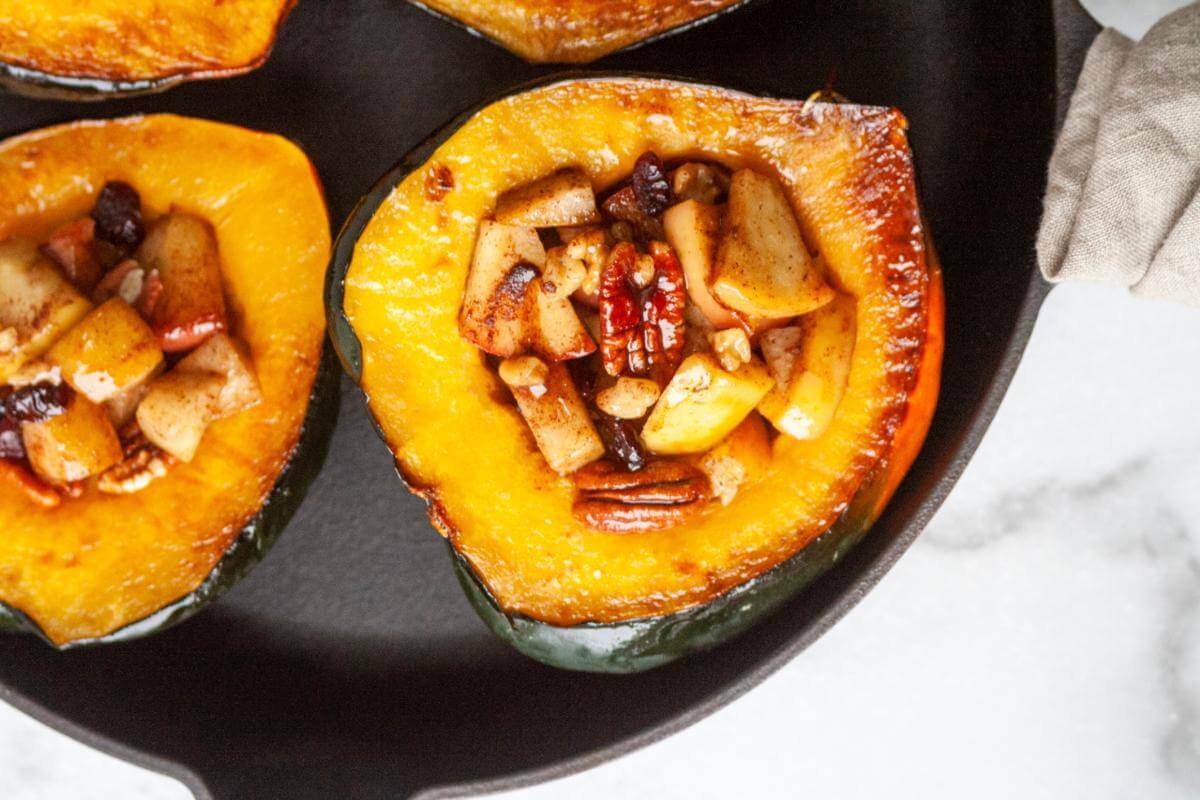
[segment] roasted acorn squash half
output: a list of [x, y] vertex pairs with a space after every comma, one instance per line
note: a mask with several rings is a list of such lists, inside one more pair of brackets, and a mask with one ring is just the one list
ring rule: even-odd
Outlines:
[[188, 80], [233, 76], [255, 69], [268, 58], [279, 27], [296, 0], [86, 0], [0, 0], [0, 81], [13, 91], [28, 95], [77, 99], [100, 99], [158, 91]]
[[412, 0], [416, 5], [495, 42], [527, 61], [534, 63], [588, 63], [616, 51], [688, 29], [746, 4], [751, 0], [497, 0], [482, 3], [471, 0]]
[[[410, 154], [367, 195], [340, 235], [328, 279], [329, 324], [342, 362], [360, 385], [404, 480], [428, 502], [432, 523], [447, 538], [460, 582], [490, 629], [529, 656], [560, 667], [607, 672], [637, 672], [722, 643], [754, 624], [827, 569], [869, 530], [914, 459], [930, 423], [939, 386], [943, 316], [940, 278], [919, 212], [905, 118], [892, 108], [762, 98], [721, 88], [649, 77], [578, 77], [535, 86], [463, 115]], [[669, 530], [620, 535], [594, 530], [573, 517], [573, 483], [550, 469], [488, 360], [459, 334], [459, 314], [480, 223], [495, 214], [499, 195], [568, 167], [583, 171], [598, 191], [624, 180], [647, 150], [670, 162], [705, 159], [775, 177], [784, 188], [808, 243], [823, 255], [832, 285], [857, 301], [858, 328], [846, 391], [825, 434], [808, 442], [777, 436], [766, 476], [722, 506]]]
[[42, 243], [60, 224], [87, 214], [103, 184], [118, 180], [137, 188], [150, 225], [169, 210], [205, 220], [218, 241], [221, 281], [232, 332], [246, 346], [262, 392], [257, 405], [209, 425], [191, 462], [173, 464], [165, 475], [133, 494], [103, 494], [94, 479], [82, 485], [82, 493], [47, 509], [31, 502], [16, 481], [0, 480], [0, 628], [27, 629], [59, 647], [124, 639], [155, 632], [192, 614], [238, 580], [261, 559], [291, 517], [325, 457], [338, 405], [336, 359], [325, 346], [321, 289], [331, 241], [323, 194], [312, 164], [298, 147], [281, 137], [199, 119], [158, 115], [71, 123], [19, 135], [0, 143], [0, 241], [22, 236]]

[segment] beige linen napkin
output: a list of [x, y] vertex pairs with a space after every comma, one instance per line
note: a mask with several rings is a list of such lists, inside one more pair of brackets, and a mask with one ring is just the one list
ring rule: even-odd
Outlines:
[[1088, 280], [1128, 287], [1136, 294], [1200, 306], [1200, 6], [1197, 2], [1164, 18], [1137, 44], [1111, 28], [1103, 31], [1090, 49], [1049, 166], [1049, 182], [1037, 245], [1039, 266], [1049, 281]]

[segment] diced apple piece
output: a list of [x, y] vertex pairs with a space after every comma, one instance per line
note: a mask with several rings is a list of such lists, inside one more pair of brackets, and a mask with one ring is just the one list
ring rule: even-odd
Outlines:
[[546, 263], [545, 250], [534, 228], [504, 225], [486, 220], [480, 226], [469, 273], [459, 323], [461, 334], [477, 346], [494, 355], [505, 357], [517, 355], [523, 351], [533, 322], [533, 312], [528, 301], [528, 287]]
[[760, 401], [759, 410], [781, 432], [801, 440], [817, 438], [827, 429], [841, 401], [849, 378], [856, 336], [856, 308], [854, 298], [840, 295], [832, 302], [798, 320], [796, 325], [767, 332], [761, 337], [761, 346], [771, 372], [776, 377], [777, 385]]
[[182, 371], [175, 369], [153, 381], [146, 396], [139, 405], [136, 412], [138, 426], [149, 441], [180, 461], [190, 462], [194, 456], [205, 431], [215, 417], [224, 381], [223, 376], [215, 372], [197, 371]]
[[206, 220], [186, 213], [172, 212], [152, 223], [136, 257], [147, 273], [157, 270], [161, 286], [161, 293], [151, 313], [151, 325], [164, 351], [175, 352], [193, 349], [213, 334], [226, 328], [226, 311], [222, 286], [217, 241], [212, 227]]
[[262, 401], [263, 395], [247, 349], [243, 344], [223, 332], [214, 335], [178, 363], [175, 370], [211, 372], [224, 376], [224, 383], [217, 401], [215, 411], [216, 419], [232, 415], [256, 405]]
[[595, 350], [595, 345], [580, 321], [567, 294], [543, 282], [539, 273], [545, 267], [546, 253], [534, 229], [484, 221], [480, 227], [459, 321], [460, 334], [486, 352], [502, 357], [512, 357], [531, 349], [544, 358], [555, 361], [584, 356]]
[[781, 186], [772, 178], [744, 169], [734, 174], [731, 183], [725, 220], [713, 270], [710, 288], [715, 298], [726, 307], [751, 317], [772, 319], [806, 314], [832, 300], [834, 294], [814, 264], [804, 243], [794, 212]]
[[45, 353], [58, 338], [86, 315], [91, 308], [91, 302], [77, 291], [48, 258], [41, 255], [33, 242], [23, 239], [13, 239], [0, 244], [0, 335], [6, 347], [0, 350], [0, 384], [24, 363]]
[[570, 168], [558, 171], [544, 178], [506, 192], [498, 199], [494, 216], [497, 222], [510, 225], [536, 227], [578, 226], [600, 222], [593, 189], [589, 179], [581, 170]]
[[551, 360], [563, 360], [582, 357], [595, 351], [595, 345], [566, 294], [559, 292], [550, 293], [540, 278], [534, 281], [537, 303], [538, 323], [533, 332], [530, 344], [534, 351]]
[[729, 436], [699, 459], [698, 466], [708, 476], [713, 496], [719, 499], [723, 505], [728, 505], [740, 489], [756, 481], [766, 474], [771, 460], [771, 447], [766, 425], [759, 414], [751, 413]]
[[712, 448], [740, 424], [775, 383], [764, 365], [755, 358], [734, 372], [725, 371], [712, 354], [696, 353], [684, 360], [664, 390], [642, 430], [643, 441], [650, 450], [662, 454], [698, 453]]
[[[561, 363], [550, 363], [544, 384], [521, 385], [525, 380], [515, 380], [508, 385], [517, 403], [519, 410], [529, 427], [539, 448], [551, 469], [565, 476], [604, 456], [604, 446], [596, 431], [587, 408], [577, 390], [566, 366]], [[508, 377], [509, 370], [501, 370], [501, 378]], [[513, 370], [514, 376], [525, 372]]]
[[124, 390], [146, 379], [162, 363], [163, 355], [153, 332], [132, 307], [121, 298], [114, 297], [93, 310], [58, 340], [48, 352], [47, 361], [60, 368], [63, 380], [95, 403], [103, 403]]
[[676, 252], [683, 269], [690, 299], [714, 327], [727, 328], [736, 325], [737, 321], [730, 311], [714, 298], [708, 289], [716, 254], [723, 209], [688, 199], [669, 208], [663, 215], [663, 224], [667, 241]]
[[161, 366], [140, 382], [130, 386], [107, 400], [104, 406], [115, 429], [119, 432], [123, 430], [127, 424], [134, 420], [137, 407], [145, 397], [154, 379], [161, 373]]
[[22, 434], [27, 456], [35, 473], [49, 484], [63, 485], [81, 480], [104, 471], [123, 459], [121, 444], [104, 408], [93, 403], [80, 393], [75, 395], [63, 413], [42, 422], [26, 423], [22, 426]]
[[59, 227], [54, 231], [44, 248], [45, 252], [61, 269], [70, 282], [83, 293], [90, 293], [99, 281], [103, 273], [103, 269], [96, 255], [94, 247], [94, 221], [89, 217], [83, 217]]

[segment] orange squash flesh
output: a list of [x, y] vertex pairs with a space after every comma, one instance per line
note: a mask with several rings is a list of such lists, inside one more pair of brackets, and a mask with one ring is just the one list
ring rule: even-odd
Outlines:
[[100, 494], [90, 482], [83, 496], [47, 510], [30, 502], [12, 482], [0, 481], [0, 601], [27, 614], [55, 645], [101, 637], [153, 613], [193, 591], [206, 578], [263, 503], [297, 445], [321, 355], [324, 332], [321, 288], [330, 242], [323, 197], [307, 156], [285, 139], [213, 122], [164, 115], [66, 124], [0, 142], [0, 239], [22, 235], [43, 242], [58, 225], [87, 213], [104, 182], [124, 180], [139, 190], [149, 219], [175, 206], [211, 221], [218, 238], [224, 289], [238, 323], [234, 331], [249, 347], [265, 399], [258, 406], [211, 424], [192, 463], [178, 465], [141, 492], [122, 496]]
[[296, 0], [66, 0], [0, 0], [0, 62], [51, 78], [134, 83], [235, 74], [253, 69], [267, 58], [278, 27]]
[[[924, 436], [936, 397], [941, 349], [926, 346], [937, 283], [931, 283], [903, 116], [894, 109], [762, 99], [717, 88], [638, 78], [572, 80], [505, 98], [470, 118], [384, 200], [359, 238], [345, 280], [344, 309], [363, 350], [362, 384], [375, 417], [410, 484], [430, 501], [431, 519], [466, 560], [500, 610], [557, 626], [618, 622], [665, 615], [703, 605], [789, 559], [837, 521], [862, 487], [884, 480], [894, 489]], [[549, 471], [518, 414], [503, 402], [498, 380], [473, 346], [458, 337], [456, 321], [476, 230], [503, 192], [565, 167], [580, 167], [600, 189], [627, 177], [637, 157], [650, 149], [669, 161], [701, 157], [774, 175], [785, 186], [807, 240], [823, 255], [836, 288], [857, 298], [858, 335], [847, 392], [828, 431], [817, 440], [776, 439], [770, 473], [724, 508], [715, 503], [696, 521], [661, 532], [618, 537], [588, 529], [572, 518], [573, 483]], [[455, 187], [449, 194], [426, 193], [426, 172], [452, 173]], [[882, 503], [857, 512], [868, 526]], [[575, 109], [568, 125], [561, 119], [561, 108]]]
[[421, 0], [417, 4], [454, 19], [492, 39], [527, 61], [538, 63], [586, 63], [628, 46], [731, 8], [745, 0], [492, 0], [488, 2], [473, 0]]

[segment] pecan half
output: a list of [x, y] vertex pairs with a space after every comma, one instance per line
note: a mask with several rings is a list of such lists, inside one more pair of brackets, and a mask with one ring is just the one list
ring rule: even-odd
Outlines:
[[682, 268], [672, 249], [664, 243], [652, 242], [649, 246], [655, 269], [654, 275], [646, 289], [639, 289], [635, 280], [639, 254], [631, 243], [622, 243], [613, 248], [601, 277], [599, 307], [602, 357], [605, 371], [617, 377], [627, 371], [634, 375], [649, 375], [662, 382], [668, 380], [681, 359], [684, 340], [684, 313], [686, 302], [686, 287]]
[[633, 472], [611, 462], [601, 461], [588, 465], [574, 475], [579, 494], [572, 509], [576, 518], [593, 529], [614, 533], [631, 533], [664, 530], [686, 521], [701, 511], [709, 498], [710, 488], [706, 477], [700, 470], [682, 461], [661, 460], [651, 462], [639, 471]]

